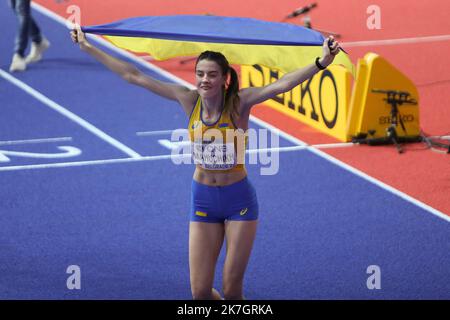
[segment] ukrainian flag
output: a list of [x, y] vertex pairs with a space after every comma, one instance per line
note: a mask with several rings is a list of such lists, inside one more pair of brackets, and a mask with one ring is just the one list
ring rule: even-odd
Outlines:
[[[246, 65], [261, 65], [287, 73], [310, 64], [314, 62], [315, 58], [322, 56], [322, 45], [325, 37], [317, 31], [291, 24], [270, 22], [249, 18], [228, 17], [204, 15], [178, 15], [174, 16], [152, 16], [129, 18], [108, 24], [92, 26], [82, 28], [82, 32], [103, 35], [116, 46], [127, 50], [139, 53], [147, 53], [157, 60], [164, 60], [176, 57], [186, 57], [195, 56], [206, 50], [218, 51], [225, 55], [231, 64]], [[333, 64], [342, 64], [353, 74], [354, 67], [347, 55], [341, 52], [336, 57]]]

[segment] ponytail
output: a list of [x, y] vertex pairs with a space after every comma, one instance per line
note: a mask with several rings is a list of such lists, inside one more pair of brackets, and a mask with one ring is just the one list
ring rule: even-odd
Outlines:
[[226, 95], [225, 106], [224, 110], [237, 117], [239, 116], [238, 108], [239, 104], [239, 98], [238, 94], [239, 90], [239, 82], [237, 73], [233, 67], [229, 66], [230, 79], [229, 82], [228, 86], [226, 89]]

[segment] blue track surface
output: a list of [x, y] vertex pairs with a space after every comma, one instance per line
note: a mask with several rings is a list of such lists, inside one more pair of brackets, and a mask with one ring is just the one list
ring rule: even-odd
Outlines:
[[[190, 187], [193, 165], [175, 165], [169, 160], [147, 160], [133, 162], [54, 168], [0, 171], [0, 299], [190, 299], [188, 264], [188, 216]], [[449, 223], [309, 151], [281, 152], [279, 174], [261, 177], [259, 165], [248, 165], [249, 175], [257, 191], [260, 204], [260, 226], [246, 276], [245, 295], [252, 299], [450, 299], [450, 258]], [[136, 132], [184, 128], [187, 121], [180, 107], [139, 88], [128, 85], [79, 50], [71, 43], [67, 30], [60, 24], [34, 11], [34, 15], [53, 45], [44, 60], [15, 77], [137, 152], [142, 156], [167, 155], [170, 151], [158, 143], [158, 139], [170, 139], [169, 135], [137, 137]], [[9, 166], [129, 158], [126, 154], [4, 79], [0, 76], [0, 142], [55, 137], [71, 137], [71, 141], [27, 144], [0, 145], [0, 150], [46, 153], [59, 153], [58, 146], [71, 146], [81, 150], [81, 154], [73, 158], [49, 159], [10, 156], [10, 162], [0, 162], [0, 169]], [[0, 44], [0, 66], [4, 71], [9, 67], [16, 20], [4, 1], [0, 3], [0, 22], [3, 32]], [[68, 290], [66, 268], [70, 265], [79, 265], [82, 273], [82, 290]], [[381, 269], [381, 290], [369, 290], [366, 285], [369, 265], [378, 265]], [[221, 276], [219, 271], [216, 277], [216, 287], [220, 288]], [[281, 147], [293, 144], [282, 140]], [[147, 71], [151, 75], [164, 79], [159, 75]]]

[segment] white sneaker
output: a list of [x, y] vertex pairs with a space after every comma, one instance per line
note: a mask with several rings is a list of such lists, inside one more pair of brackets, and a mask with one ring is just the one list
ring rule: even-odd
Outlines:
[[50, 44], [50, 43], [46, 38], [42, 38], [42, 39], [41, 43], [37, 44], [33, 42], [32, 43], [30, 52], [25, 59], [26, 64], [37, 62], [42, 59], [42, 55], [44, 51], [45, 51], [49, 48]]
[[17, 53], [13, 55], [13, 57], [12, 62], [9, 69], [10, 72], [22, 71], [26, 70], [26, 63], [25, 59], [18, 54]]

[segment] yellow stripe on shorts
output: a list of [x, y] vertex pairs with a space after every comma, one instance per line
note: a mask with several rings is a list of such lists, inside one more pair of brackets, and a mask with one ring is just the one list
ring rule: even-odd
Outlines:
[[207, 213], [199, 211], [197, 211], [194, 213], [198, 216], [207, 217]]

